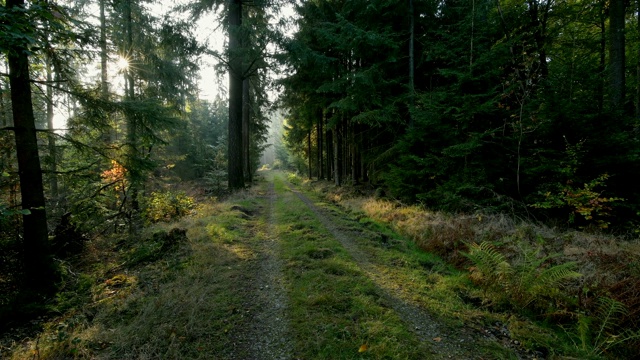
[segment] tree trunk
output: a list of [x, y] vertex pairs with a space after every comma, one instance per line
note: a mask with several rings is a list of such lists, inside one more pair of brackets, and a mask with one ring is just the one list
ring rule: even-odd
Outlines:
[[334, 178], [336, 186], [341, 186], [343, 179], [343, 154], [342, 135], [340, 129], [340, 125], [337, 125], [333, 132], [335, 138], [333, 139], [334, 147]]
[[312, 131], [311, 127], [308, 131], [307, 136], [307, 140], [308, 144], [307, 148], [308, 154], [307, 159], [308, 157], [308, 177], [310, 181], [312, 178], [312, 144], [311, 137]]
[[58, 184], [56, 172], [57, 172], [57, 153], [53, 122], [54, 117], [53, 98], [53, 88], [51, 85], [52, 79], [52, 71], [50, 62], [48, 58], [46, 65], [46, 75], [48, 84], [46, 88], [47, 100], [47, 121], [49, 132], [47, 136], [50, 161], [49, 172], [50, 170], [49, 181], [51, 196], [55, 201], [58, 197]]
[[[53, 289], [55, 280], [54, 265], [49, 246], [42, 173], [40, 163], [30, 85], [29, 64], [27, 53], [26, 44], [12, 46], [7, 55], [11, 93], [11, 97], [21, 195], [22, 199], [22, 209], [30, 213], [23, 215], [23, 245], [26, 285], [36, 292], [46, 292]], [[5, 3], [7, 8], [24, 7], [24, 0], [9, 0]], [[15, 16], [26, 23], [23, 12], [17, 12]]]
[[[636, 52], [637, 52], [636, 75], [636, 114], [636, 122], [640, 117], [640, 46], [638, 46]], [[636, 4], [637, 8], [636, 7], [637, 13], [636, 12], [637, 29], [638, 33], [640, 34], [640, 0], [637, 0]]]
[[242, 95], [243, 91], [242, 66], [242, 57], [238, 54], [241, 49], [241, 43], [240, 28], [242, 21], [242, 0], [231, 0], [229, 4], [229, 28], [228, 32], [229, 38], [229, 110], [228, 137], [228, 185], [230, 190], [244, 189], [242, 138]]
[[333, 140], [333, 131], [327, 128], [326, 133], [326, 146], [327, 152], [326, 173], [326, 177], [328, 181], [331, 181], [332, 179], [333, 174], [332, 169], [332, 165], [334, 164], [333, 157], [333, 147], [334, 149]]
[[601, 113], [604, 109], [604, 98], [606, 58], [606, 16], [605, 1], [601, 1], [600, 14], [600, 59], [598, 69], [599, 76], [598, 89], [598, 109]]
[[323, 114], [322, 109], [318, 111], [316, 134], [317, 138], [317, 162], [318, 176], [318, 180], [323, 179], [323, 135]]
[[[536, 48], [538, 54], [539, 72], [544, 81], [548, 76], [548, 67], [546, 49], [546, 30], [548, 15], [550, 9], [551, 1], [549, 1], [544, 5], [540, 4], [537, 0], [528, 1], [529, 14]], [[542, 5], [544, 8], [540, 8]], [[541, 10], [543, 14], [540, 14]]]
[[610, 5], [610, 54], [609, 58], [610, 64], [610, 89], [612, 110], [617, 111], [623, 111], [625, 95], [625, 4], [624, 0], [611, 0]]
[[243, 85], [242, 89], [243, 93], [242, 98], [243, 98], [242, 117], [242, 135], [243, 157], [243, 161], [244, 167], [243, 171], [247, 182], [251, 183], [251, 172], [250, 149], [250, 133], [249, 129], [250, 119], [250, 86], [249, 79], [243, 79]]
[[[131, 208], [133, 211], [132, 217], [139, 211], [139, 204], [138, 195], [141, 179], [137, 162], [139, 157], [137, 143], [137, 120], [135, 114], [128, 112], [126, 116], [127, 124], [128, 164], [128, 171], [130, 184], [129, 193]], [[128, 0], [125, 7], [125, 11], [126, 51], [124, 52], [130, 60], [133, 47], [133, 32], [132, 9], [132, 0]], [[133, 72], [130, 66], [124, 73], [125, 81], [125, 96], [127, 100], [132, 101], [135, 97], [135, 88]], [[130, 231], [134, 230], [132, 221]]]
[[107, 0], [100, 0], [99, 4], [100, 8], [100, 44], [101, 72], [101, 93], [102, 97], [106, 99], [108, 96], [109, 89], [108, 80], [108, 69], [107, 65], [108, 57], [107, 49], [106, 28], [105, 1]]
[[414, 7], [413, 0], [409, 0], [410, 33], [409, 46], [409, 126], [413, 128], [413, 112], [415, 105], [415, 87], [414, 82], [415, 74], [414, 76], [415, 67], [414, 52], [415, 24]]
[[[99, 0], [100, 12], [100, 49], [101, 71], [101, 97], [106, 100], [109, 96], [108, 71], [108, 54], [107, 50], [106, 27], [105, 2], [107, 0]], [[115, 136], [107, 120], [107, 125], [103, 137], [104, 144], [111, 144], [114, 140]]]

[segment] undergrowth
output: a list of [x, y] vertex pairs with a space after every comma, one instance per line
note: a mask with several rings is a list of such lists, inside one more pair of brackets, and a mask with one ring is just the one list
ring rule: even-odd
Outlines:
[[[193, 216], [183, 217], [178, 221], [161, 222], [151, 226], [135, 236], [121, 234], [95, 239], [75, 262], [63, 264], [65, 284], [50, 305], [49, 316], [41, 320], [38, 331], [23, 335], [9, 333], [0, 343], [0, 358], [17, 360], [28, 359], [155, 359], [163, 358], [210, 359], [213, 353], [220, 360], [249, 356], [234, 345], [238, 329], [246, 327], [245, 314], [238, 302], [243, 296], [243, 287], [237, 283], [246, 273], [245, 262], [252, 257], [250, 246], [231, 241], [221, 233], [233, 234], [236, 239], [251, 239], [252, 225], [232, 203], [241, 204], [243, 209], [257, 206], [255, 202], [247, 201], [247, 194], [239, 194], [226, 203], [212, 201], [204, 202], [195, 207]], [[206, 228], [211, 223], [216, 223], [216, 232]]]
[[[344, 187], [338, 188], [329, 183], [306, 181], [306, 185], [327, 200], [339, 206], [361, 222], [377, 224], [376, 227], [388, 227], [409, 238], [424, 252], [436, 255], [462, 272], [468, 281], [459, 281], [457, 277], [438, 272], [428, 275], [426, 281], [437, 283], [437, 292], [457, 297], [473, 307], [448, 304], [449, 314], [465, 321], [479, 322], [484, 328], [498, 317], [504, 320], [512, 338], [530, 349], [544, 353], [583, 358], [624, 358], [640, 352], [640, 343], [637, 330], [640, 326], [640, 246], [638, 241], [629, 241], [598, 233], [556, 230], [540, 224], [515, 220], [501, 214], [455, 214], [432, 211], [420, 205], [409, 206], [390, 199], [381, 199], [374, 195], [362, 196], [362, 189]], [[426, 305], [437, 311], [447, 311], [445, 306], [434, 301], [434, 294], [424, 294]]]

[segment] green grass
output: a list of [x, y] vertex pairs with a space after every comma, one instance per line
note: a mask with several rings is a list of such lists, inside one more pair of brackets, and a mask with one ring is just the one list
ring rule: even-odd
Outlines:
[[[277, 231], [284, 249], [285, 274], [290, 294], [292, 331], [295, 335], [296, 349], [295, 357], [307, 359], [419, 359], [428, 358], [429, 348], [426, 342], [419, 342], [384, 301], [378, 288], [358, 267], [354, 261], [337, 240], [333, 239], [304, 203], [288, 191], [280, 178], [276, 178], [275, 187], [280, 195], [276, 207], [278, 223]], [[358, 352], [363, 344], [367, 347], [366, 351]]]
[[[185, 218], [176, 223], [160, 223], [147, 229], [137, 238], [126, 239], [124, 245], [103, 247], [96, 256], [100, 261], [112, 257], [110, 266], [92, 266], [95, 272], [88, 274], [79, 274], [78, 282], [85, 293], [75, 296], [69, 291], [58, 301], [67, 308], [64, 314], [45, 323], [43, 331], [35, 337], [20, 344], [14, 343], [11, 349], [3, 349], [2, 357], [10, 359], [38, 358], [43, 359], [89, 359], [97, 357], [104, 359], [170, 358], [191, 359], [212, 359], [232, 359], [248, 357], [243, 348], [235, 346], [237, 334], [250, 325], [242, 304], [246, 294], [243, 287], [254, 252], [254, 244], [264, 238], [257, 229], [265, 224], [261, 218], [250, 219], [232, 206], [238, 206], [254, 213], [265, 202], [254, 196], [240, 195], [225, 203], [204, 203], [197, 208], [198, 215]], [[160, 252], [161, 244], [154, 240], [153, 233], [179, 227], [188, 229], [189, 241], [170, 251]], [[87, 286], [86, 278], [99, 280]]]

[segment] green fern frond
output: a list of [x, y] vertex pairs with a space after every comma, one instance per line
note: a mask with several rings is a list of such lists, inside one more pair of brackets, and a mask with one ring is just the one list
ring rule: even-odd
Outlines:
[[593, 320], [592, 318], [584, 315], [579, 315], [578, 319], [577, 328], [577, 332], [581, 345], [582, 350], [588, 350], [591, 346], [591, 327]]
[[601, 321], [598, 333], [595, 339], [595, 344], [598, 345], [604, 343], [603, 336], [606, 336], [606, 332], [612, 332], [616, 324], [621, 316], [628, 314], [628, 310], [624, 304], [616, 300], [606, 297], [602, 297], [598, 300], [597, 313], [598, 317]]
[[563, 264], [553, 266], [545, 269], [540, 272], [537, 277], [537, 282], [541, 285], [549, 288], [553, 288], [557, 287], [566, 280], [577, 278], [583, 275], [573, 270], [577, 265], [573, 262], [568, 262]]
[[512, 268], [507, 262], [504, 256], [499, 252], [488, 242], [483, 242], [479, 244], [475, 243], [469, 245], [469, 253], [465, 253], [464, 255], [471, 260], [479, 273], [486, 279], [494, 279], [511, 272]]

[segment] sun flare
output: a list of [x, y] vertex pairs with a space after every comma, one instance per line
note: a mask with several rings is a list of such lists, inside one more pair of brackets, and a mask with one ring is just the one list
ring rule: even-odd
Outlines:
[[116, 63], [116, 67], [117, 67], [119, 71], [123, 71], [128, 69], [130, 65], [128, 60], [127, 59], [123, 57], [119, 57]]

